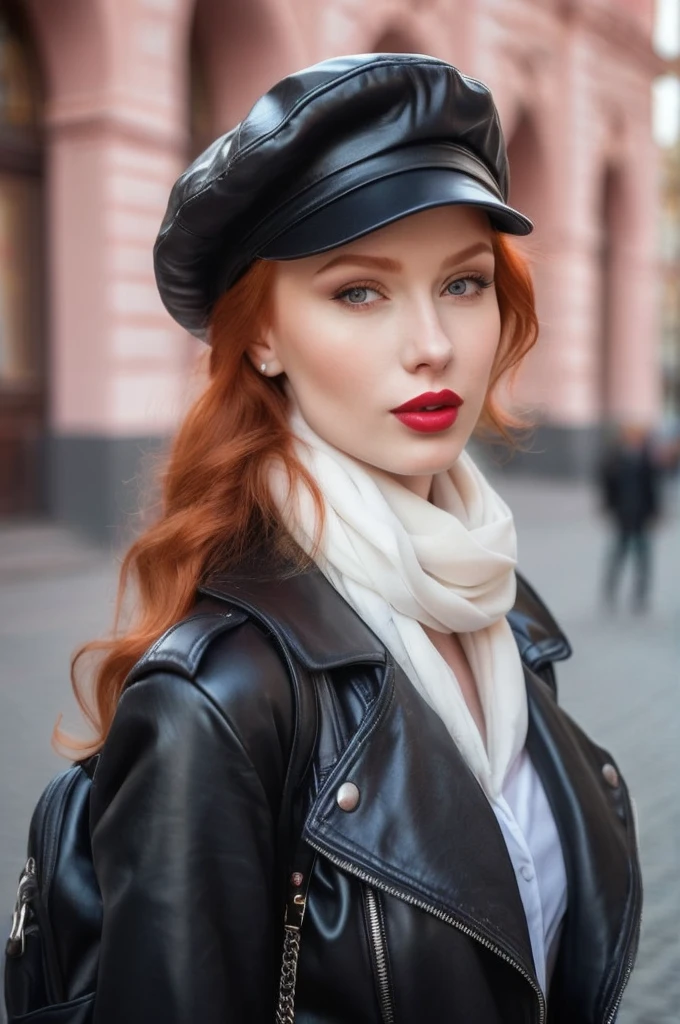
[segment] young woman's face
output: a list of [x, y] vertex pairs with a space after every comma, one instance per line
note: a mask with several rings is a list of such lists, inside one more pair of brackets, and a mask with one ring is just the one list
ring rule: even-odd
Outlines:
[[470, 207], [448, 207], [418, 213], [325, 254], [277, 264], [274, 285], [273, 319], [255, 358], [268, 364], [268, 373], [284, 372], [307, 423], [327, 442], [362, 462], [383, 469], [426, 496], [432, 474], [451, 468], [470, 437], [482, 409], [502, 328], [494, 285], [494, 258], [491, 229], [486, 216]]

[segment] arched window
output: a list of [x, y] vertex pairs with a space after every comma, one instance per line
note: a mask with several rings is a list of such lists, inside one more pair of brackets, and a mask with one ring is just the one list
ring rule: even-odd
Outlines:
[[0, 15], [0, 123], [4, 128], [25, 129], [35, 129], [38, 125], [39, 106], [38, 91], [35, 69], [21, 32], [8, 16], [5, 10]]
[[216, 134], [214, 127], [214, 118], [210, 98], [210, 92], [207, 71], [207, 62], [203, 40], [203, 5], [198, 5], [194, 16], [190, 38], [189, 63], [190, 94], [189, 99], [189, 158], [192, 159], [200, 154], [213, 140]]
[[42, 272], [41, 249], [42, 219], [42, 167], [41, 94], [37, 64], [28, 31], [18, 4], [4, 3], [0, 9], [0, 515], [35, 512], [40, 506], [39, 454], [42, 440], [45, 408], [42, 330]]

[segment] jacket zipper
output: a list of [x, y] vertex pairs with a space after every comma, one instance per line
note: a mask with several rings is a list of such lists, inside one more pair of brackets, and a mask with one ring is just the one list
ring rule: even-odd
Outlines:
[[366, 884], [364, 888], [366, 909], [373, 952], [378, 991], [378, 996], [383, 1024], [394, 1024], [394, 1011], [390, 986], [387, 953], [387, 945], [385, 931], [379, 904], [379, 894]]
[[494, 953], [507, 963], [515, 968], [529, 984], [536, 995], [539, 1005], [539, 1016], [537, 1024], [546, 1024], [546, 1007], [544, 995], [538, 984], [518, 961], [511, 957], [500, 947], [453, 916], [430, 904], [388, 885], [349, 862], [330, 853], [307, 835], [306, 840], [310, 846], [340, 869], [356, 877], [377, 889], [429, 913], [463, 933]]
[[[635, 963], [637, 951], [637, 942], [633, 950], [629, 951], [625, 963], [625, 967], [614, 990], [609, 1009], [604, 1018], [606, 1024], [613, 1024], [617, 1016], [622, 999]], [[630, 950], [630, 934], [635, 925], [639, 901], [639, 885], [636, 883], [636, 891], [631, 901], [632, 907], [628, 930], [627, 945]]]
[[[605, 1024], [613, 1024], [617, 1016], [623, 996], [636, 960], [638, 945], [637, 940], [632, 950], [630, 948], [632, 934], [639, 915], [642, 884], [640, 875], [638, 871], [633, 872], [633, 891], [631, 897], [627, 939], [628, 954], [625, 963], [625, 967], [614, 990], [608, 1011], [605, 1016]], [[632, 802], [626, 790], [624, 790], [627, 817], [632, 826], [637, 852], [639, 851], [637, 836], [637, 829]]]
[[629, 955], [627, 960], [626, 967], [619, 984], [619, 989], [609, 1012], [605, 1019], [605, 1024], [613, 1024], [617, 1016], [623, 996], [626, 987], [634, 966], [635, 959], [634, 955]]

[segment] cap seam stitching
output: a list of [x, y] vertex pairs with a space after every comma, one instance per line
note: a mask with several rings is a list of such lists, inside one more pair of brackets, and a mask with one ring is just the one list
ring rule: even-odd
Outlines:
[[[255, 227], [244, 237], [243, 244], [246, 245], [267, 221], [284, 209], [288, 205], [303, 196], [305, 192], [314, 187], [320, 181], [324, 180], [327, 176], [322, 175], [314, 179], [301, 191], [290, 197], [288, 197], [259, 221]], [[480, 160], [471, 151], [462, 147], [457, 147], [472, 157], [474, 161], [482, 167], [493, 181], [493, 177], [487, 169], [485, 164]], [[346, 188], [331, 200], [332, 203], [354, 191], [364, 186], [356, 185], [350, 188]], [[460, 168], [456, 169], [460, 173], [466, 175], [476, 181], [485, 188], [490, 188], [488, 183]], [[383, 180], [403, 173], [403, 169], [394, 169], [383, 175], [378, 180]], [[316, 212], [315, 210], [310, 210], [297, 217], [297, 223]], [[501, 193], [499, 189], [495, 198], [506, 205]], [[274, 241], [283, 232], [281, 231], [268, 241]], [[415, 169], [425, 169], [426, 165], [424, 164], [416, 168], [408, 168], [408, 170]], [[350, 168], [341, 168], [338, 174]]]
[[[292, 117], [319, 95], [331, 88], [363, 73], [369, 68], [379, 66], [396, 66], [403, 62], [392, 60], [388, 61], [376, 61], [371, 64], [347, 72], [344, 76], [324, 84], [298, 100], [287, 116], [278, 123], [264, 139], [258, 140], [260, 143], [266, 141], [292, 119]], [[409, 67], [425, 66], [433, 64], [437, 64], [449, 72], [450, 68], [443, 60], [432, 58], [427, 61], [420, 60], [407, 62]], [[258, 142], [254, 141], [241, 152], [236, 154], [229, 166], [239, 162], [254, 148]], [[246, 118], [239, 127], [238, 139], [240, 138], [241, 130]]]
[[[363, 73], [370, 67], [398, 66], [404, 62], [393, 61], [377, 61], [367, 66], [350, 71], [340, 78], [326, 83], [300, 99], [284, 118], [263, 138], [259, 138], [234, 156], [221, 173], [206, 181], [201, 189], [182, 203], [159, 243], [159, 248], [165, 240], [172, 224], [179, 223], [184, 210], [201, 197], [212, 185], [225, 177], [233, 167], [239, 163], [255, 148], [270, 140], [274, 136], [301, 110], [320, 95], [339, 84]], [[409, 67], [426, 66], [436, 64], [445, 69], [450, 78], [451, 68], [443, 61], [433, 58], [427, 61], [420, 60], [407, 63]], [[234, 144], [238, 144], [246, 118], [240, 123]], [[488, 88], [484, 87], [488, 93]]]

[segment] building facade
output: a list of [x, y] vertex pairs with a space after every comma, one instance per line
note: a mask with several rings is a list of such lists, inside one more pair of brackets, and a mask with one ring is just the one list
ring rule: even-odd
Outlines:
[[654, 0], [362, 0], [61, 0], [4, 0], [0, 6], [0, 516], [45, 511], [102, 538], [136, 505], [141, 454], [162, 446], [185, 409], [198, 348], [167, 316], [156, 294], [150, 253], [172, 182], [194, 153], [243, 117], [256, 97], [284, 74], [338, 53], [407, 50], [440, 56], [492, 86], [508, 140], [514, 204], [534, 218], [538, 229], [527, 244], [535, 269], [542, 337], [518, 377], [512, 400], [536, 418], [538, 455], [523, 456], [539, 470], [574, 472], [592, 462], [602, 421], [621, 417], [655, 421], [661, 402], [658, 344], [657, 161], [651, 137], [650, 84], [661, 69], [651, 47]]

